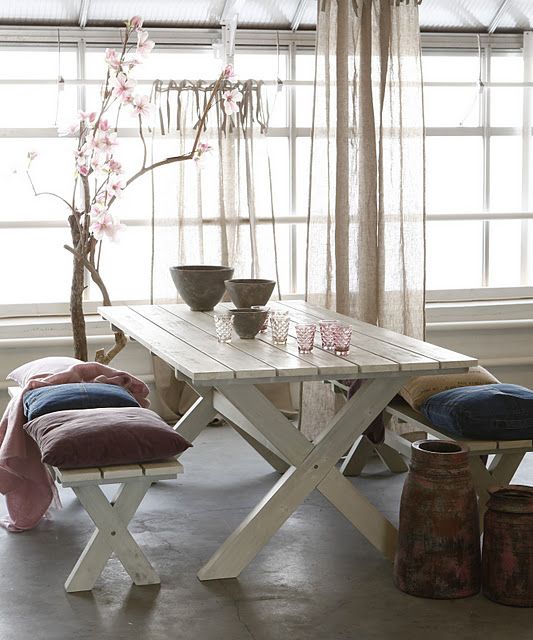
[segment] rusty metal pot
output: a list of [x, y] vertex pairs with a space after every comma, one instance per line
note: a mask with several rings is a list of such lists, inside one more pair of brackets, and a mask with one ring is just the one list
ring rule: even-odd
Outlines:
[[398, 544], [394, 567], [394, 582], [399, 589], [414, 596], [441, 599], [451, 599], [467, 597], [479, 592], [481, 584], [481, 563], [477, 499], [470, 472], [468, 449], [454, 441], [424, 440], [413, 443], [410, 470], [402, 492]]
[[502, 604], [523, 607], [533, 607], [533, 487], [518, 485], [509, 485], [505, 487], [496, 487], [489, 490], [490, 495], [484, 520], [483, 558], [482, 562], [483, 574], [483, 594], [490, 599]]

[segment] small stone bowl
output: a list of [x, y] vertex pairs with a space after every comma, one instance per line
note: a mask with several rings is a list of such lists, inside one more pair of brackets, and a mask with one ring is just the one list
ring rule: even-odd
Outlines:
[[233, 326], [238, 336], [242, 339], [254, 339], [260, 330], [268, 316], [268, 311], [255, 310], [248, 308], [236, 308], [230, 310], [234, 317], [234, 321]]
[[193, 311], [210, 311], [222, 298], [225, 292], [225, 281], [233, 275], [233, 268], [225, 266], [199, 265], [182, 265], [170, 267], [170, 272], [179, 295]]
[[270, 298], [274, 289], [276, 282], [272, 280], [262, 279], [230, 279], [225, 282], [226, 288], [233, 303], [238, 308], [243, 308], [255, 306], [264, 306]]

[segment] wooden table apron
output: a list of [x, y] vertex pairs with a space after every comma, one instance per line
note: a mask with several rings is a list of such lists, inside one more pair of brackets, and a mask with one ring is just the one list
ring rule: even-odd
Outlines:
[[[311, 492], [317, 488], [387, 559], [393, 560], [397, 534], [395, 527], [344, 477], [336, 465], [339, 460], [390, 401], [409, 377], [418, 374], [463, 371], [478, 361], [429, 344], [423, 343], [296, 301], [288, 304], [294, 319], [317, 321], [320, 317], [341, 318], [354, 324], [352, 355], [348, 361], [318, 350], [314, 356], [302, 356], [299, 368], [290, 369], [291, 357], [295, 360], [298, 353], [293, 336], [283, 352], [260, 341], [239, 341], [231, 353], [240, 368], [235, 375], [227, 375], [224, 367], [211, 366], [214, 372], [204, 375], [205, 359], [198, 353], [198, 369], [194, 376], [186, 374], [180, 360], [186, 347], [193, 349], [207, 340], [212, 354], [223, 353], [213, 340], [213, 321], [207, 314], [189, 312], [183, 305], [100, 308], [100, 314], [175, 368], [177, 377], [191, 385], [200, 397], [177, 424], [176, 430], [192, 442], [217, 414], [222, 415], [272, 466], [283, 474], [272, 488], [199, 571], [199, 580], [207, 580], [237, 577]], [[337, 413], [314, 442], [310, 442], [255, 386], [259, 383], [341, 379], [348, 376], [364, 379], [361, 388]], [[165, 320], [166, 330], [179, 339], [170, 352], [160, 327], [146, 325], [146, 320], [166, 317], [165, 313], [177, 314], [175, 320]], [[248, 368], [250, 356], [259, 357], [264, 358], [259, 369]], [[278, 360], [288, 367], [283, 375], [274, 365]]]

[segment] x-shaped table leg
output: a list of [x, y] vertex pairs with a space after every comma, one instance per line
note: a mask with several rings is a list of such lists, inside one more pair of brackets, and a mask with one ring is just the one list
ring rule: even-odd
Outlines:
[[110, 503], [99, 485], [72, 486], [73, 490], [97, 528], [91, 538], [66, 581], [65, 588], [67, 592], [91, 590], [113, 552], [115, 553], [136, 585], [158, 584], [160, 581], [158, 576], [126, 527], [132, 518], [151, 484], [150, 479], [133, 479], [121, 485], [115, 500]]
[[316, 487], [377, 548], [389, 559], [393, 558], [397, 532], [393, 526], [335, 467], [338, 460], [394, 396], [404, 383], [404, 377], [399, 378], [380, 378], [366, 381], [354, 397], [347, 402], [313, 444], [309, 441], [253, 386], [230, 385], [217, 387], [213, 400], [215, 408], [224, 414], [225, 400], [262, 434], [271, 445], [292, 465], [271, 490], [221, 546], [197, 575], [202, 580], [237, 577], [274, 534]]

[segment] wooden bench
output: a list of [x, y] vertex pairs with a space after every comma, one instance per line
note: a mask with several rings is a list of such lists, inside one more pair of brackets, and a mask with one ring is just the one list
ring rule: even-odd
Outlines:
[[[487, 490], [490, 486], [510, 483], [525, 455], [533, 450], [533, 440], [494, 441], [474, 440], [450, 436], [441, 432], [419, 412], [415, 410], [402, 399], [397, 396], [389, 404], [385, 411], [386, 418], [396, 418], [399, 422], [418, 428], [417, 432], [400, 434], [386, 427], [384, 444], [374, 445], [364, 436], [355, 444], [342, 465], [344, 474], [350, 476], [359, 475], [371, 456], [376, 452], [390, 470], [395, 473], [408, 471], [403, 456], [410, 460], [411, 452], [411, 442], [429, 437], [448, 440], [453, 439], [467, 446], [470, 452], [470, 465], [475, 487], [479, 498], [481, 525], [488, 496]], [[482, 456], [494, 455], [488, 467]]]
[[[94, 523], [96, 528], [65, 583], [66, 592], [75, 592], [91, 590], [113, 552], [114, 552], [136, 585], [160, 584], [159, 577], [127, 528], [152, 483], [160, 480], [175, 479], [183, 470], [182, 466], [176, 459], [146, 463], [76, 469], [61, 469], [47, 466], [49, 471], [56, 482], [66, 488], [71, 488]], [[100, 486], [105, 484], [116, 484], [120, 485], [113, 499], [109, 502]], [[20, 387], [9, 387], [8, 391], [12, 398], [22, 393]]]

